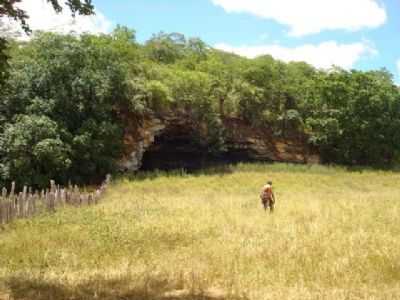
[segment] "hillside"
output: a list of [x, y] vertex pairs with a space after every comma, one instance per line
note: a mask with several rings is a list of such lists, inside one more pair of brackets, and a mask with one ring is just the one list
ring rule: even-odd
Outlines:
[[42, 32], [35, 34], [29, 42], [10, 41], [8, 77], [0, 82], [0, 186], [9, 186], [12, 181], [17, 181], [17, 186], [46, 187], [52, 178], [62, 185], [70, 181], [80, 184], [99, 183], [107, 173], [114, 173], [120, 170], [133, 171], [161, 167], [188, 168], [209, 165], [214, 161], [278, 161], [303, 163], [308, 161], [339, 164], [390, 167], [398, 163], [400, 150], [400, 92], [388, 70], [359, 71], [336, 68], [321, 70], [302, 62], [283, 62], [266, 55], [249, 59], [214, 49], [197, 38], [188, 38], [178, 33], [157, 33], [144, 43], [137, 43], [134, 30], [118, 26], [110, 34], [94, 35], [65, 35]]
[[[94, 299], [110, 300], [115, 299], [210, 299], [397, 299], [400, 294], [399, 282], [400, 240], [399, 222], [400, 204], [398, 200], [400, 175], [392, 172], [362, 170], [356, 171], [318, 166], [242, 164], [189, 175], [182, 173], [149, 173], [130, 178], [123, 177], [114, 181], [103, 202], [94, 208], [65, 208], [52, 215], [19, 221], [0, 229], [0, 299], [73, 300]], [[273, 180], [277, 198], [276, 214], [266, 214], [261, 208], [258, 197], [260, 188], [268, 178]]]

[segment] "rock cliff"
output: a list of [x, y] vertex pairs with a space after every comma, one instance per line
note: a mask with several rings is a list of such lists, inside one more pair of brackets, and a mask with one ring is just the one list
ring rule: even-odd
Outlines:
[[217, 155], [208, 153], [207, 148], [200, 145], [196, 140], [196, 127], [191, 118], [183, 114], [169, 114], [162, 116], [146, 116], [139, 120], [133, 117], [125, 117], [126, 124], [124, 136], [124, 154], [119, 164], [121, 171], [135, 171], [141, 169], [164, 169], [183, 168], [192, 169], [206, 166], [215, 163], [223, 162], [256, 161], [306, 163], [319, 163], [319, 157], [306, 144], [303, 137], [295, 135], [289, 138], [276, 138], [268, 129], [255, 128], [243, 120], [235, 118], [224, 118], [223, 123], [226, 134], [225, 140], [226, 150]]

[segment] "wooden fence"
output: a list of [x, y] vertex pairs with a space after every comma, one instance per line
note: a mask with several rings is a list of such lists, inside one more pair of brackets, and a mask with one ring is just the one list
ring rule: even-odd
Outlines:
[[6, 188], [2, 189], [0, 197], [0, 225], [9, 223], [18, 218], [28, 218], [44, 212], [54, 212], [56, 208], [66, 205], [80, 206], [85, 205], [93, 205], [97, 204], [110, 182], [111, 176], [107, 175], [106, 179], [98, 189], [93, 192], [88, 193], [79, 189], [78, 186], [61, 187], [55, 184], [53, 180], [50, 181], [50, 188], [45, 190], [37, 191], [33, 192], [31, 188], [24, 186], [22, 192], [18, 193], [15, 193], [15, 183], [13, 182], [9, 193]]

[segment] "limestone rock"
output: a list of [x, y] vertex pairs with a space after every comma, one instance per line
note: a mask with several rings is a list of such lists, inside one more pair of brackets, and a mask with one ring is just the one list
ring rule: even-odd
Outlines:
[[[310, 150], [302, 136], [296, 136], [284, 139], [275, 137], [268, 129], [263, 128], [255, 128], [241, 119], [235, 118], [224, 118], [223, 124], [227, 133], [227, 137], [226, 141], [227, 151], [220, 159], [228, 161], [231, 159], [240, 160], [269, 161], [300, 163], [319, 163], [319, 156]], [[167, 114], [162, 117], [148, 116], [140, 120], [126, 118], [126, 125], [124, 137], [125, 153], [119, 164], [119, 168], [124, 171], [135, 171], [141, 168], [143, 156], [149, 149], [168, 152], [170, 150], [155, 145], [155, 140], [162, 137], [171, 144], [176, 140], [175, 148], [183, 153], [195, 159], [204, 156], [187, 141], [183, 143], [184, 139], [190, 140], [190, 135], [194, 127], [193, 121], [188, 115], [182, 114]], [[206, 160], [209, 158], [205, 156], [201, 159]], [[175, 158], [168, 157], [170, 160]]]

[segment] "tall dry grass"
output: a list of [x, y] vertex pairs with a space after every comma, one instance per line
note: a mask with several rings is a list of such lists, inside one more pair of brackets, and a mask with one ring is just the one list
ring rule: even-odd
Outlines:
[[[72, 209], [67, 208], [52, 215], [43, 216], [30, 220], [22, 220], [8, 226], [0, 232], [0, 298], [44, 300], [75, 299], [335, 299], [400, 299], [400, 174], [381, 171], [347, 171], [341, 168], [310, 166], [244, 164], [233, 167], [211, 170], [198, 174], [188, 175], [184, 173], [150, 173], [131, 178], [121, 178], [114, 183], [103, 203], [95, 208]], [[273, 180], [277, 199], [276, 212], [271, 215], [263, 211], [258, 197], [260, 189], [267, 179]]]

